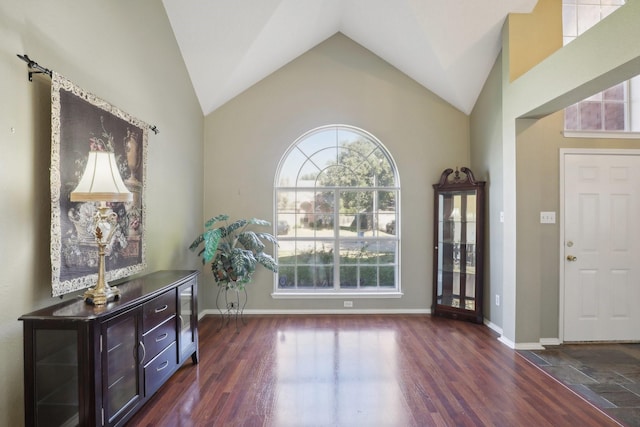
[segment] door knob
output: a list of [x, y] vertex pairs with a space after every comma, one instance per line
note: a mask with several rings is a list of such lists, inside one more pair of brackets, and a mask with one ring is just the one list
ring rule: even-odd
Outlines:
[[566, 258], [567, 260], [572, 262], [577, 260], [577, 257], [572, 255], [568, 255]]

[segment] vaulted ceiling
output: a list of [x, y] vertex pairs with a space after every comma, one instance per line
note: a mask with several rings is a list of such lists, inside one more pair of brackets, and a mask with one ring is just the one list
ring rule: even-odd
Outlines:
[[208, 114], [278, 69], [339, 31], [380, 57], [463, 112], [469, 114], [500, 50], [502, 26], [508, 13], [529, 13], [538, 0], [232, 0], [162, 0], [204, 115]]

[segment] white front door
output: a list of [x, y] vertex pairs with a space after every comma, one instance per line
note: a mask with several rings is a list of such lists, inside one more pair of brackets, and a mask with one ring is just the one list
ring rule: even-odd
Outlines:
[[597, 341], [640, 340], [640, 154], [635, 150], [632, 155], [614, 154], [604, 154], [599, 150], [594, 150], [594, 154], [572, 153], [563, 153], [564, 181], [563, 239], [562, 264], [564, 271], [564, 341]]

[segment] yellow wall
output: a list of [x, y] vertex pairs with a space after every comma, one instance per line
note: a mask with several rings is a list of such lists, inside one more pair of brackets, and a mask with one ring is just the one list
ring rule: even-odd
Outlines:
[[512, 14], [509, 18], [509, 31], [510, 55], [509, 60], [510, 82], [518, 78], [551, 54], [562, 47], [563, 42], [562, 15], [562, 0], [539, 0], [531, 14]]

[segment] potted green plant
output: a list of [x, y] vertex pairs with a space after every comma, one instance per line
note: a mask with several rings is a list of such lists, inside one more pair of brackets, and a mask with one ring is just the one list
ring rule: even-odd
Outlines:
[[[254, 226], [270, 227], [271, 223], [260, 219], [239, 219], [229, 223], [229, 216], [224, 213], [208, 220], [205, 224], [205, 231], [195, 239], [189, 248], [195, 252], [202, 244], [203, 246], [198, 255], [202, 257], [203, 265], [210, 262], [214, 278], [218, 285], [228, 288], [243, 288], [245, 284], [250, 282], [257, 266], [261, 265], [273, 272], [277, 272], [277, 263], [272, 256], [264, 252], [266, 246], [263, 240], [277, 245], [277, 240], [271, 233], [254, 231], [249, 227]], [[219, 222], [224, 222], [221, 226]]]

